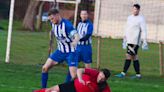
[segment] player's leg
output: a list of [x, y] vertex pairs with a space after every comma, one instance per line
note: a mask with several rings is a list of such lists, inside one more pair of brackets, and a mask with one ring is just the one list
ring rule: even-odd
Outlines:
[[127, 48], [126, 57], [124, 65], [123, 70], [120, 74], [114, 75], [117, 77], [121, 78], [125, 77], [126, 74], [130, 66], [131, 62], [132, 59], [134, 55], [134, 51], [133, 46], [132, 44], [128, 44]]
[[42, 88], [46, 88], [47, 84], [48, 76], [48, 72], [51, 67], [56, 64], [58, 63], [54, 61], [50, 58], [49, 57], [44, 65], [43, 64], [42, 71]]
[[124, 66], [123, 71], [124, 74], [126, 74], [130, 66], [131, 62], [131, 61], [136, 54], [135, 48], [136, 46], [132, 44], [128, 44], [127, 49], [126, 57]]
[[57, 64], [61, 61], [62, 61], [63, 57], [63, 54], [58, 50], [55, 51], [55, 52], [51, 54], [49, 58], [47, 60], [45, 64], [43, 65], [42, 70], [42, 88], [46, 88], [47, 84], [48, 76], [48, 72], [51, 67]]
[[72, 82], [69, 82], [57, 85], [50, 88], [46, 89], [46, 92], [76, 92], [75, 86], [74, 85], [74, 81], [70, 81]]
[[57, 85], [56, 85], [52, 87], [38, 90], [34, 90], [33, 92], [76, 92], [75, 86], [74, 85], [74, 81], [69, 81], [71, 82], [64, 83]]
[[67, 74], [65, 81], [65, 83], [71, 81], [72, 78], [70, 73], [69, 68]]
[[126, 74], [129, 68], [131, 63], [132, 55], [131, 55], [127, 53], [126, 56], [126, 57], [123, 69], [123, 73]]
[[[80, 50], [79, 46], [77, 46], [76, 51], [73, 53], [68, 54], [67, 60], [68, 66], [70, 62], [74, 62], [73, 63], [75, 62], [75, 64], [78, 64], [78, 62], [80, 59]], [[70, 82], [72, 79], [70, 71], [70, 69], [68, 69], [68, 71], [65, 82]], [[72, 64], [74, 65], [72, 66], [78, 66], [76, 65]], [[71, 66], [73, 65], [71, 64], [70, 64]]]
[[60, 90], [59, 85], [57, 85], [50, 88], [47, 88], [45, 92], [60, 92]]
[[68, 53], [67, 58], [67, 60], [66, 60], [68, 64], [69, 68], [70, 76], [71, 74], [72, 79], [76, 78], [76, 73], [78, 65], [78, 57], [77, 52], [70, 52], [72, 53]]
[[50, 88], [46, 88], [37, 90], [32, 91], [35, 92], [60, 92], [59, 86], [57, 85]]
[[136, 55], [134, 55], [133, 60], [133, 66], [136, 73], [136, 76], [133, 78], [137, 77], [135, 78], [141, 78], [140, 70], [140, 66], [139, 59], [137, 54], [139, 46], [136, 46], [135, 49]]
[[75, 66], [69, 66], [69, 69], [72, 80], [76, 78], [77, 67]]
[[134, 66], [134, 68], [136, 72], [136, 74], [140, 74], [140, 65], [138, 57], [138, 56], [137, 54], [134, 58], [133, 64]]

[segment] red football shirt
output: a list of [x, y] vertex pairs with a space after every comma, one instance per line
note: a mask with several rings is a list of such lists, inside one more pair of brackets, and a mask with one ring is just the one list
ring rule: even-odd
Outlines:
[[[86, 68], [84, 74], [82, 76], [83, 81], [84, 80], [86, 84], [84, 85], [77, 80], [79, 79], [75, 79], [74, 84], [76, 91], [77, 92], [99, 92], [98, 86], [97, 83], [97, 78], [99, 73], [100, 72], [94, 69], [92, 69]], [[106, 86], [104, 90], [102, 91], [105, 92], [111, 92], [109, 86]]]

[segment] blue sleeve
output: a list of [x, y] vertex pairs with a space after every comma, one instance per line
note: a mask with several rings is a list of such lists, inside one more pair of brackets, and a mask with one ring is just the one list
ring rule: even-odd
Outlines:
[[93, 24], [91, 23], [90, 22], [87, 30], [87, 34], [92, 35], [93, 31]]
[[66, 26], [65, 24], [67, 34], [70, 34], [71, 32], [71, 31], [75, 30], [75, 29], [70, 21], [66, 20], [65, 22]]
[[91, 35], [92, 34], [89, 34], [85, 35], [82, 39], [81, 37], [80, 41], [85, 41], [89, 39]]

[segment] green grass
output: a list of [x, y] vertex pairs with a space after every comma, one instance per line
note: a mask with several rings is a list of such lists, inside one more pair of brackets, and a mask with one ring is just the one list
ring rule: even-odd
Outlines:
[[[44, 63], [47, 58], [48, 54], [48, 33], [46, 32], [36, 32], [22, 31], [18, 31], [19, 27], [18, 29], [13, 30], [12, 39], [11, 53], [10, 60], [10, 64], [5, 64], [5, 57], [6, 45], [7, 31], [0, 31], [0, 92], [31, 92], [31, 90], [40, 88], [41, 65], [42, 64]], [[115, 40], [107, 38], [106, 39], [102, 39], [101, 44], [101, 63], [100, 67], [103, 68], [105, 67], [111, 69], [112, 73], [112, 75], [109, 81], [107, 82], [111, 85], [112, 92], [163, 92], [164, 88], [164, 80], [163, 78], [159, 76], [159, 59], [158, 44], [149, 44], [149, 48], [151, 48], [147, 51], [142, 51], [140, 48], [139, 53], [141, 65], [141, 70], [143, 77], [141, 80], [133, 80], [128, 77], [134, 74], [135, 74], [133, 67], [131, 66], [129, 70], [128, 75], [125, 79], [119, 79], [114, 77], [114, 75], [118, 73], [122, 70], [124, 61], [125, 53], [127, 51], [122, 49], [121, 44], [122, 40]], [[49, 87], [56, 84], [64, 82], [64, 81], [66, 74], [67, 67], [63, 66], [60, 65], [53, 68], [50, 72], [48, 84]], [[93, 62], [92, 67], [96, 67], [96, 57], [97, 53], [96, 52], [97, 40], [94, 36], [93, 39]]]

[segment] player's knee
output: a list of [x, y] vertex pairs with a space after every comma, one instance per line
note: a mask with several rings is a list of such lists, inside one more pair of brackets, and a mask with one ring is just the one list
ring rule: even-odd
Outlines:
[[42, 68], [42, 72], [48, 72], [48, 67], [44, 66]]
[[126, 59], [132, 59], [132, 56], [128, 54], [126, 54]]
[[138, 60], [138, 56], [136, 55], [134, 58], [134, 60]]

